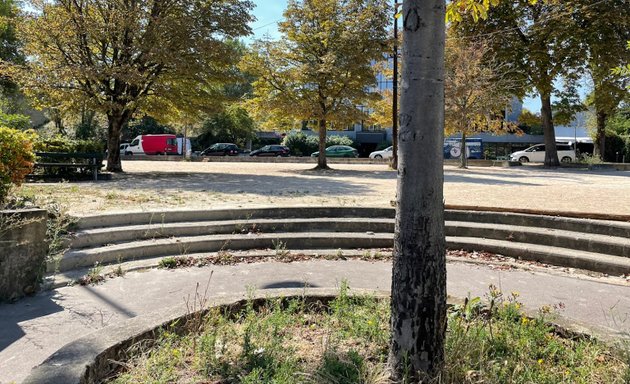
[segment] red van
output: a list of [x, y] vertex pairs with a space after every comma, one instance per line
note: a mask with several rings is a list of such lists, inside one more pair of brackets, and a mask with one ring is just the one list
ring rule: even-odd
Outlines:
[[125, 150], [126, 155], [140, 154], [153, 155], [178, 155], [177, 139], [175, 135], [171, 134], [157, 134], [155, 135], [145, 135], [137, 136]]

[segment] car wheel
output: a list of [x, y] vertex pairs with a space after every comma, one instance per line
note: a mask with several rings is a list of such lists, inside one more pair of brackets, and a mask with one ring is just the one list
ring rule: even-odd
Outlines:
[[561, 159], [562, 164], [563, 163], [571, 163], [572, 161], [571, 157], [567, 156], [566, 156]]
[[125, 152], [125, 155], [129, 156], [133, 155], [133, 152]]
[[375, 155], [374, 158], [377, 159], [381, 159], [384, 158], [380, 155]]
[[529, 158], [524, 156], [523, 156], [519, 158], [519, 162], [522, 163], [527, 163], [529, 162]]

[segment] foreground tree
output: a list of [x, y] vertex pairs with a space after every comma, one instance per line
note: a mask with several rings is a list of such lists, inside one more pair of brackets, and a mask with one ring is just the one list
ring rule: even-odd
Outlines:
[[466, 39], [459, 39], [451, 38], [446, 41], [445, 95], [445, 124], [446, 134], [451, 134], [461, 133], [461, 145], [460, 168], [467, 168], [467, 154], [466, 139], [472, 134], [482, 132], [501, 133], [518, 132], [518, 128], [514, 125], [504, 121], [501, 111], [509, 106], [516, 90], [509, 78], [509, 68], [493, 59], [489, 48], [487, 44]]
[[[283, 38], [279, 41], [258, 41], [243, 62], [244, 69], [255, 76], [253, 104], [258, 109], [275, 116], [289, 115], [298, 121], [307, 120], [317, 120], [319, 135], [318, 169], [328, 169], [325, 154], [325, 147], [327, 130], [331, 122], [338, 124], [351, 124], [366, 116], [357, 106], [366, 104], [369, 99], [377, 95], [368, 88], [376, 84], [376, 73], [372, 64], [382, 58], [387, 48], [387, 28], [390, 11], [387, 0], [290, 0], [284, 15], [285, 21], [278, 25]], [[255, 110], [252, 115], [258, 114]]]
[[444, 362], [444, 343], [446, 324], [446, 275], [443, 186], [444, 96], [443, 75], [444, 71], [445, 5], [444, 0], [405, 0], [402, 7], [403, 20], [402, 69], [400, 113], [397, 206], [392, 280], [391, 325], [392, 336], [389, 360], [394, 379], [402, 381], [406, 371], [410, 375], [409, 382], [418, 382], [424, 379], [438, 376]]
[[115, 172], [122, 171], [118, 148], [122, 128], [137, 111], [164, 118], [171, 116], [195, 115], [212, 109], [223, 96], [222, 84], [230, 78], [230, 69], [238, 58], [234, 45], [226, 44], [226, 40], [246, 35], [251, 31], [246, 24], [252, 19], [248, 11], [254, 6], [249, 0], [203, 0], [192, 2], [184, 0], [163, 1], [159, 0], [137, 1], [99, 0], [72, 1], [68, 0], [43, 1], [33, 0], [32, 5], [36, 10], [23, 25], [21, 35], [25, 41], [25, 53], [30, 60], [28, 65], [13, 71], [26, 92], [47, 104], [60, 108], [71, 108], [87, 99], [88, 107], [105, 114], [108, 120], [108, 149], [107, 170]]

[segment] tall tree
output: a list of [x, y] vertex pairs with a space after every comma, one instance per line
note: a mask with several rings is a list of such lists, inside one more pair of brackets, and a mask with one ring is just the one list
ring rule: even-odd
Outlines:
[[[491, 46], [498, 59], [510, 65], [514, 76], [511, 81], [522, 85], [519, 97], [535, 88], [541, 102], [541, 115], [546, 147], [545, 166], [559, 166], [555, 140], [555, 134], [552, 111], [552, 95], [559, 93], [553, 83], [559, 79], [576, 80], [576, 73], [584, 59], [580, 49], [580, 40], [577, 32], [578, 27], [572, 15], [576, 5], [574, 0], [569, 1], [549, 0], [543, 1], [521, 0], [506, 0], [499, 3], [487, 13], [487, 19], [475, 23], [472, 17], [466, 17], [457, 25], [462, 36], [482, 36], [491, 41]], [[577, 89], [572, 86], [567, 89]]]
[[[19, 18], [19, 9], [16, 0], [0, 0], [0, 61], [11, 63], [21, 63], [25, 60], [21, 50], [21, 43], [17, 35], [16, 30]], [[4, 75], [0, 75], [0, 90], [3, 97], [14, 95], [17, 90], [17, 86], [11, 79]]]
[[238, 58], [237, 48], [225, 41], [246, 35], [251, 31], [247, 24], [252, 18], [249, 12], [253, 5], [250, 0], [201, 0], [192, 2], [185, 0], [162, 1], [158, 0], [136, 1], [104, 0], [57, 0], [53, 1], [33, 0], [32, 4], [37, 11], [29, 16], [21, 31], [29, 63], [15, 74], [28, 93], [55, 107], [72, 105], [87, 100], [89, 107], [106, 115], [108, 120], [108, 149], [107, 170], [115, 172], [122, 171], [118, 148], [122, 128], [136, 112], [143, 112], [158, 117], [196, 115], [212, 109], [223, 96], [223, 83], [229, 79], [233, 65]]
[[579, 10], [574, 16], [580, 28], [577, 32], [584, 43], [584, 53], [587, 58], [586, 71], [592, 82], [592, 91], [587, 100], [595, 111], [597, 123], [595, 142], [594, 155], [602, 158], [605, 150], [606, 127], [608, 118], [614, 115], [621, 102], [628, 97], [629, 92], [627, 88], [630, 82], [619, 73], [615, 73], [611, 69], [622, 65], [630, 60], [630, 51], [624, 49], [627, 41], [630, 37], [630, 0], [611, 0], [604, 2], [596, 2], [581, 0]]
[[317, 120], [319, 135], [319, 155], [317, 168], [328, 169], [325, 154], [326, 133], [330, 123], [349, 124], [358, 121], [365, 114], [356, 106], [365, 104], [376, 94], [369, 89], [376, 84], [376, 73], [372, 64], [383, 57], [387, 48], [387, 28], [390, 11], [387, 0], [290, 0], [284, 14], [285, 20], [278, 25], [282, 37], [280, 41], [263, 40], [254, 44], [253, 51], [243, 62], [245, 69], [258, 78], [254, 83], [254, 102], [257, 108], [276, 115], [288, 115], [298, 120]]
[[505, 121], [501, 113], [510, 105], [516, 91], [509, 77], [509, 68], [493, 59], [489, 48], [486, 43], [460, 38], [448, 38], [446, 44], [445, 93], [445, 128], [447, 134], [461, 133], [461, 145], [460, 168], [467, 168], [467, 156], [466, 139], [471, 134], [481, 132], [503, 133], [512, 132], [520, 132], [516, 126]]
[[437, 377], [443, 365], [446, 318], [446, 275], [443, 186], [444, 96], [444, 76], [445, 0], [405, 0], [402, 7], [403, 27], [401, 96], [399, 120], [399, 151], [396, 222], [393, 264], [391, 314], [391, 329], [392, 335], [389, 359], [394, 378], [400, 381], [408, 371], [410, 382], [418, 382], [426, 377]]

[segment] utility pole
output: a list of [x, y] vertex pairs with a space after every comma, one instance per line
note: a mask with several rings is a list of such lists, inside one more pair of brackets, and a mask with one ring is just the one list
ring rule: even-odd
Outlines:
[[391, 166], [393, 169], [397, 169], [398, 163], [398, 76], [398, 20], [399, 16], [398, 9], [403, 3], [395, 3], [394, 12], [394, 29], [393, 33], [394, 37], [393, 58], [393, 86], [392, 93], [393, 91], [392, 100], [392, 142], [393, 146], [392, 151], [392, 159]]

